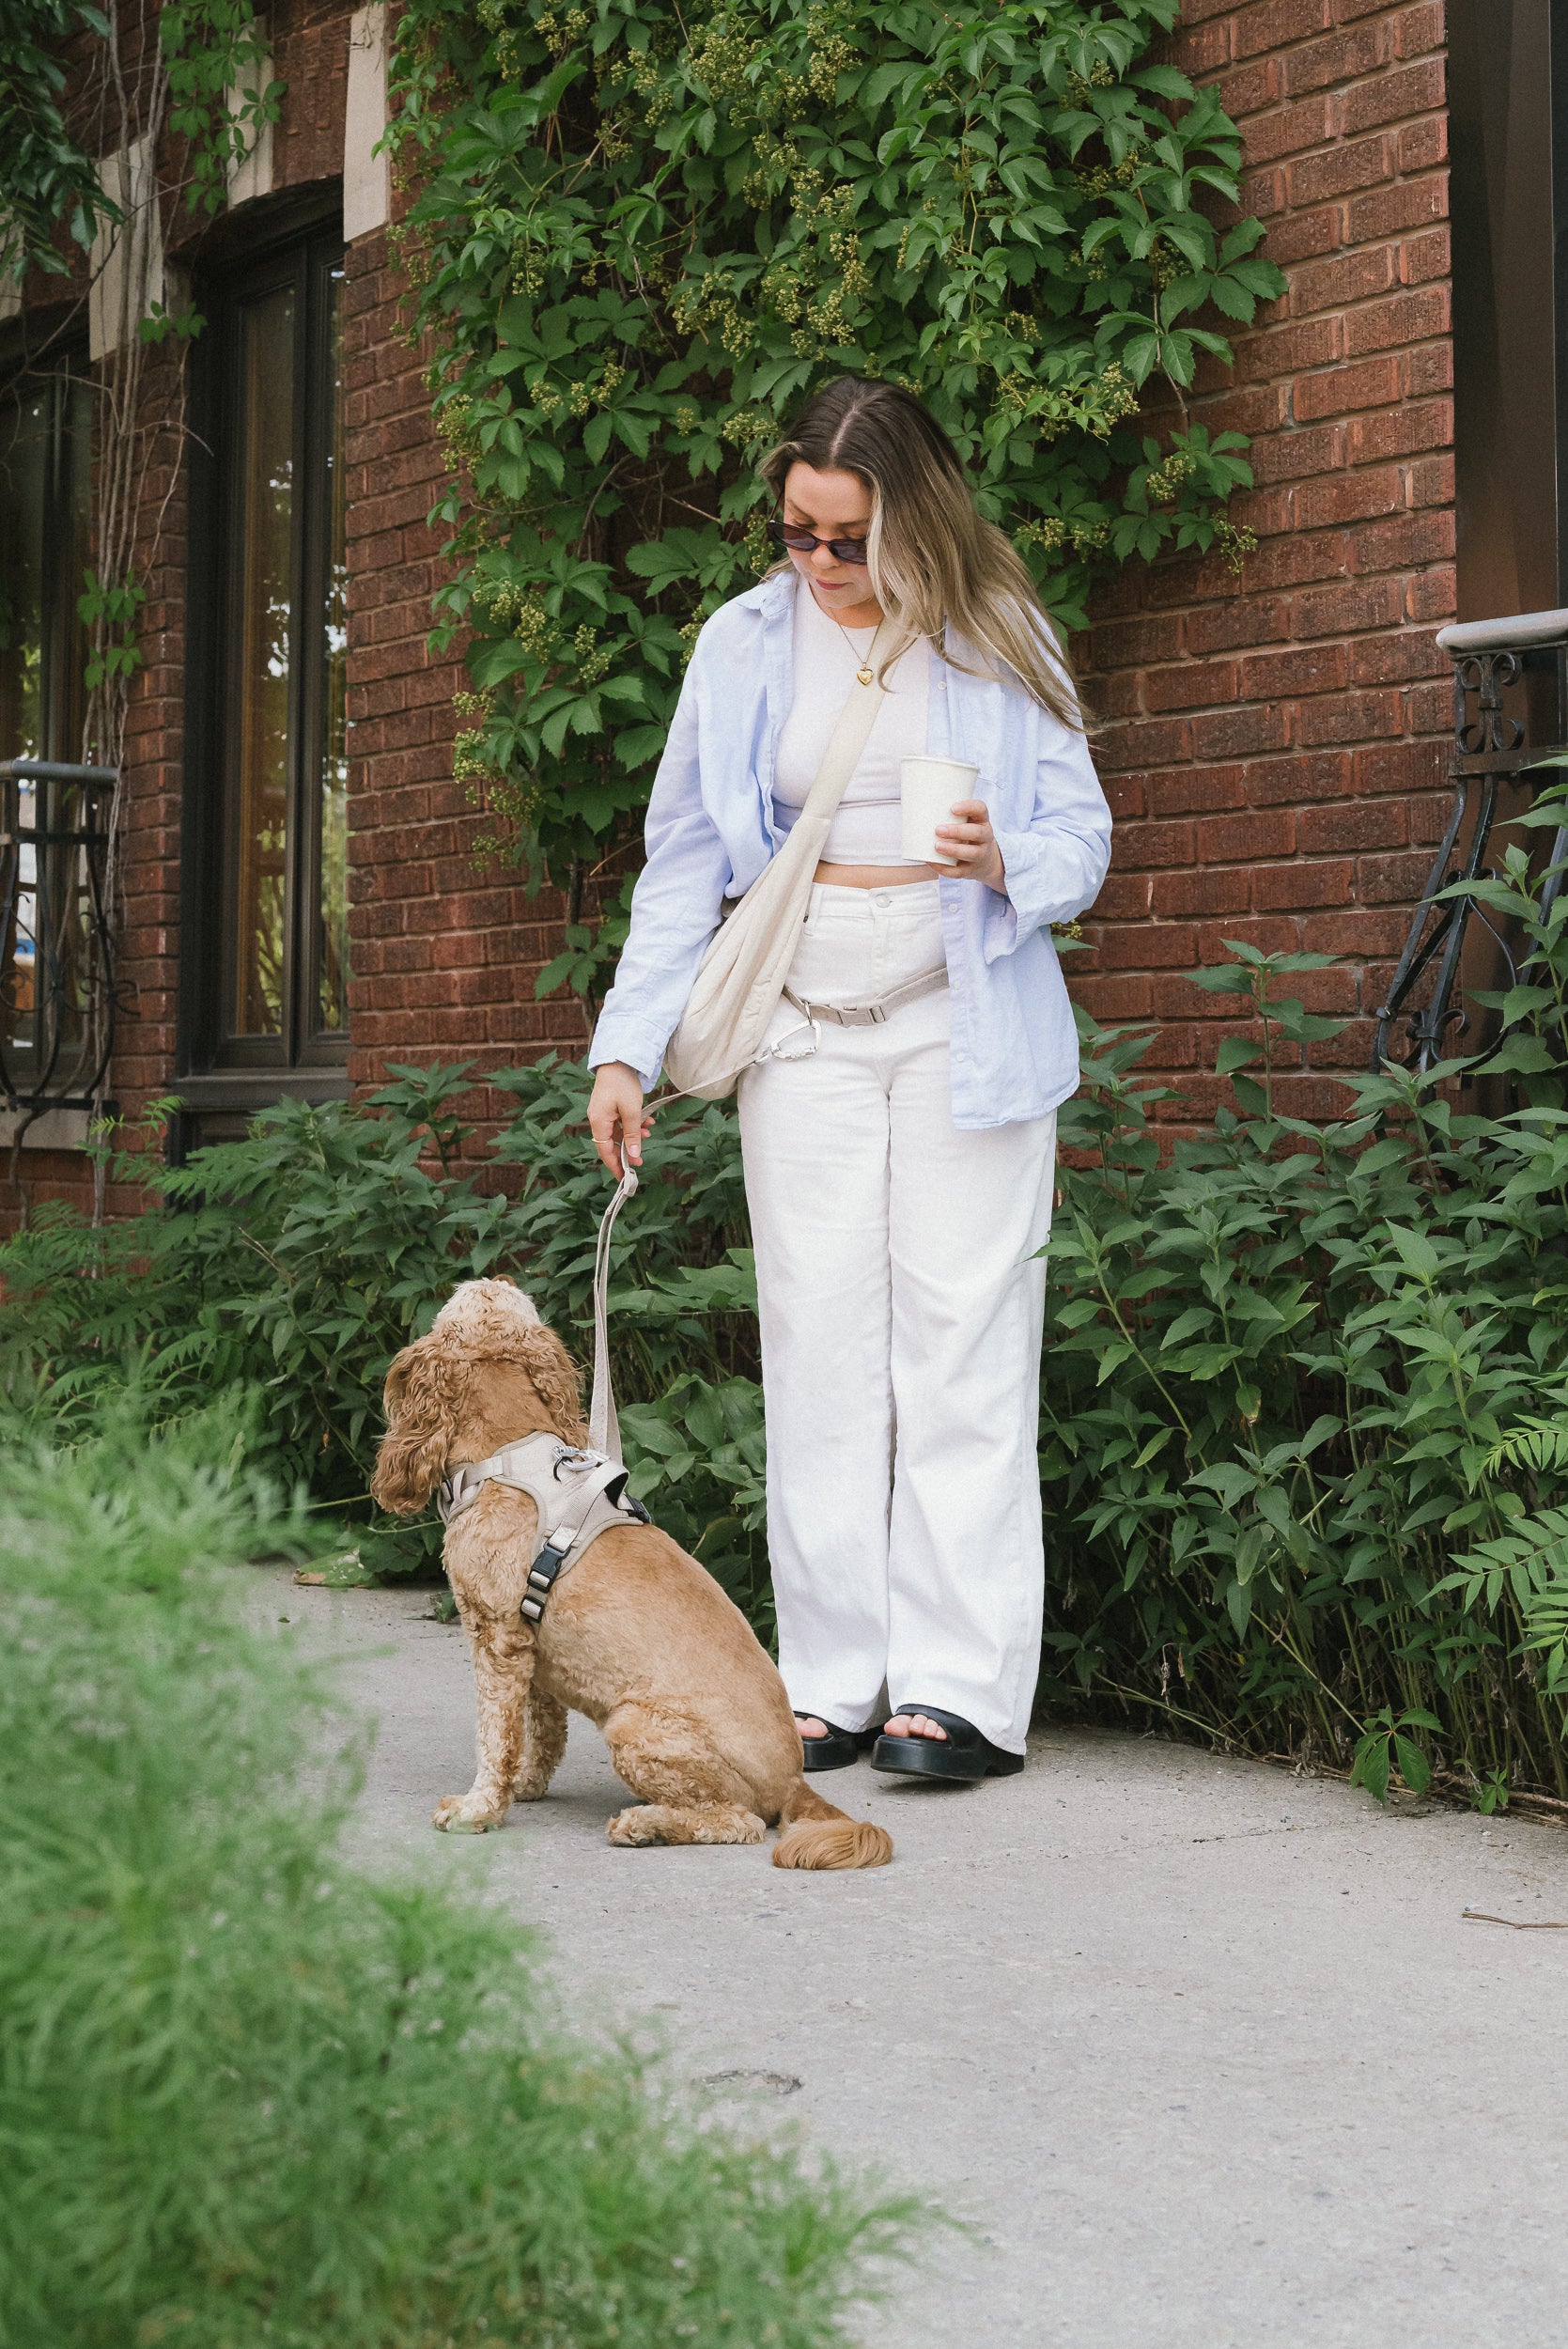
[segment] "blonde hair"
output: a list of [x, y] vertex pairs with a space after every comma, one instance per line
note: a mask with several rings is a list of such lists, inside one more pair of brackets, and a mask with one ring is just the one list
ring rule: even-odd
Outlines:
[[979, 516], [958, 453], [928, 410], [908, 392], [888, 381], [845, 375], [830, 383], [809, 402], [791, 434], [763, 456], [758, 471], [777, 502], [782, 502], [789, 471], [795, 464], [852, 473], [867, 486], [873, 501], [866, 552], [872, 592], [906, 643], [923, 636], [950, 666], [978, 675], [944, 648], [943, 630], [949, 624], [969, 648], [1015, 679], [1034, 701], [1072, 730], [1083, 731], [1083, 718], [1069, 667], [1025, 564], [1002, 531]]

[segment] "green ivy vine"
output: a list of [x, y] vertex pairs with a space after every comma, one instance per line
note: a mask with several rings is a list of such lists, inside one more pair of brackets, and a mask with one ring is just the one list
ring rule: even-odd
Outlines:
[[1218, 320], [1245, 320], [1283, 288], [1254, 219], [1214, 225], [1238, 200], [1239, 135], [1216, 97], [1150, 54], [1180, 0], [992, 0], [959, 16], [930, 0], [409, 0], [394, 64], [399, 175], [416, 191], [399, 249], [418, 288], [415, 330], [434, 334], [433, 407], [452, 464], [441, 505], [455, 568], [436, 598], [438, 648], [466, 627], [474, 690], [457, 763], [498, 820], [488, 843], [571, 891], [567, 949], [540, 982], [588, 990], [625, 927], [582, 921], [581, 889], [631, 846], [691, 642], [706, 614], [768, 567], [753, 456], [815, 384], [846, 368], [900, 380], [928, 400], [965, 454], [985, 512], [1013, 533], [1059, 618], [1079, 624], [1096, 577], [1167, 548], [1242, 548], [1224, 504], [1250, 477], [1240, 436], [1178, 428], [1164, 444], [1131, 430], [1143, 387], [1157, 375], [1185, 393], [1201, 355], [1231, 356]]

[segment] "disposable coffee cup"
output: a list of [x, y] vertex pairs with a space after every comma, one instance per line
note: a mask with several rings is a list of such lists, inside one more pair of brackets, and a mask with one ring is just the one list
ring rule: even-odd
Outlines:
[[918, 755], [904, 757], [901, 763], [901, 797], [902, 851], [906, 858], [922, 863], [953, 863], [946, 844], [938, 844], [935, 837], [937, 825], [949, 821], [955, 802], [973, 798], [979, 774], [978, 766], [939, 756]]

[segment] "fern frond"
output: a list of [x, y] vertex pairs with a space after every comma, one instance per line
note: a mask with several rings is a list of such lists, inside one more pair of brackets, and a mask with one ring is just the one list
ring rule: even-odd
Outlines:
[[1516, 1423], [1499, 1439], [1485, 1457], [1485, 1470], [1491, 1475], [1505, 1468], [1521, 1469], [1537, 1475], [1568, 1470], [1568, 1417], [1551, 1420], [1530, 1416]]

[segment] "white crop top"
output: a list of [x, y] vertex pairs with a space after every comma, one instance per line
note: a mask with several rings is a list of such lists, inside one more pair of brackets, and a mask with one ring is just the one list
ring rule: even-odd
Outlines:
[[[901, 840], [901, 760], [926, 752], [931, 648], [922, 640], [906, 648], [887, 673], [885, 695], [831, 824], [822, 861], [841, 864], [893, 866], [919, 862], [904, 856]], [[824, 613], [803, 581], [795, 597], [793, 648], [794, 698], [778, 744], [773, 794], [776, 821], [785, 834], [792, 827], [817, 774], [835, 723], [850, 692], [862, 691], [855, 676], [875, 637], [875, 629], [846, 630]]]

